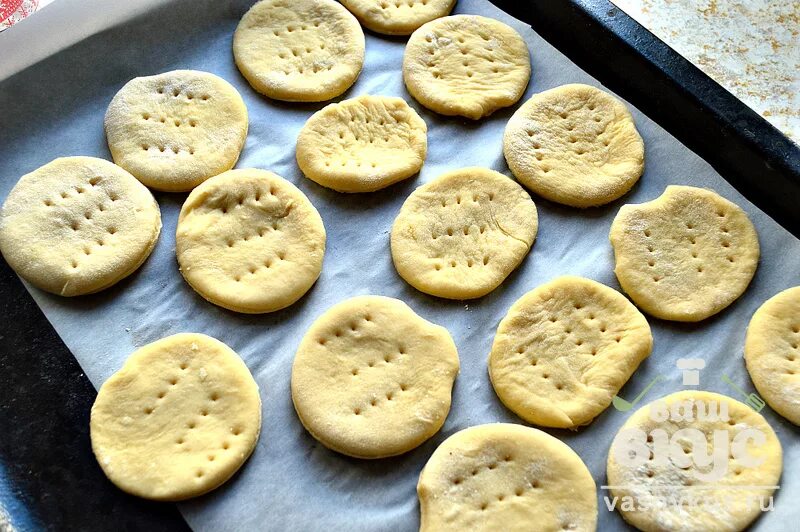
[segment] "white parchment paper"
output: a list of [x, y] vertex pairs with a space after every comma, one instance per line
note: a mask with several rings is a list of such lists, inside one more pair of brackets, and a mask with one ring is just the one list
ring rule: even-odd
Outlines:
[[[502, 131], [515, 106], [479, 122], [437, 116], [418, 105], [402, 87], [401, 61], [406, 39], [368, 35], [364, 72], [345, 97], [374, 93], [404, 97], [417, 109], [429, 126], [429, 154], [420, 175], [376, 194], [344, 195], [320, 187], [303, 177], [294, 160], [295, 139], [306, 118], [325, 104], [288, 104], [268, 100], [255, 93], [234, 68], [231, 51], [232, 31], [251, 1], [177, 0], [95, 35], [0, 83], [0, 193], [4, 198], [19, 177], [58, 156], [91, 155], [110, 159], [102, 129], [103, 114], [112, 96], [130, 78], [184, 67], [217, 73], [235, 85], [245, 99], [250, 115], [250, 133], [238, 166], [270, 169], [298, 185], [320, 211], [329, 235], [322, 276], [306, 296], [287, 310], [260, 316], [246, 316], [219, 309], [196, 295], [180, 276], [174, 255], [176, 218], [185, 195], [157, 194], [163, 217], [163, 233], [152, 256], [134, 276], [99, 294], [69, 300], [31, 289], [32, 294], [96, 387], [109, 377], [138, 346], [181, 331], [200, 331], [224, 341], [241, 355], [259, 383], [263, 404], [263, 429], [255, 453], [237, 475], [217, 491], [179, 506], [186, 519], [196, 530], [417, 530], [418, 510], [415, 487], [420, 470], [436, 446], [449, 434], [472, 425], [495, 421], [520, 422], [496, 398], [487, 375], [486, 360], [498, 322], [517, 297], [562, 273], [586, 276], [618, 289], [607, 231], [620, 205], [648, 201], [660, 195], [669, 183], [710, 187], [743, 207], [753, 219], [761, 240], [762, 261], [745, 296], [720, 314], [699, 324], [677, 324], [651, 319], [655, 348], [620, 394], [630, 400], [657, 374], [667, 378], [652, 389], [646, 401], [683, 389], [675, 361], [683, 356], [706, 359], [700, 387], [738, 397], [721, 379], [723, 372], [748, 392], [753, 390], [741, 357], [745, 328], [757, 306], [782, 289], [800, 284], [800, 242], [741, 196], [712, 168], [640, 112], [631, 109], [646, 146], [646, 171], [639, 184], [624, 198], [605, 207], [583, 211], [558, 206], [536, 197], [541, 229], [529, 257], [497, 290], [482, 299], [458, 303], [425, 296], [401, 281], [391, 263], [388, 231], [403, 201], [415, 187], [450, 169], [472, 165], [486, 166], [510, 175], [502, 155]], [[417, 449], [399, 457], [375, 461], [354, 460], [325, 449], [304, 431], [293, 410], [289, 389], [290, 369], [296, 347], [307, 328], [326, 308], [361, 293], [400, 297], [422, 316], [449, 329], [459, 349], [462, 370], [455, 385], [452, 410], [441, 432]], [[525, 37], [531, 53], [533, 75], [525, 97], [570, 81], [599, 85], [526, 26], [509, 18], [485, 0], [459, 0], [455, 12], [489, 15], [510, 24]], [[774, 511], [757, 521], [756, 530], [792, 530], [800, 519], [797, 429], [767, 408], [763, 412], [783, 443], [785, 468]], [[579, 432], [549, 431], [573, 447], [588, 465], [599, 487], [605, 483], [605, 461], [612, 437], [628, 416], [611, 408]], [[627, 528], [618, 514], [607, 510], [599, 491], [599, 530], [618, 530]]]

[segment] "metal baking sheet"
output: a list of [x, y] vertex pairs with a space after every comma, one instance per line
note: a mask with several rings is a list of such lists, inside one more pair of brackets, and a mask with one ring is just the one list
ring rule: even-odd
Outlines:
[[[453, 432], [472, 425], [494, 421], [521, 422], [498, 401], [487, 378], [486, 361], [497, 324], [514, 301], [533, 287], [562, 274], [583, 275], [617, 288], [607, 230], [620, 205], [653, 200], [671, 183], [710, 187], [743, 207], [757, 226], [763, 259], [746, 295], [722, 313], [699, 324], [677, 324], [651, 319], [655, 348], [620, 394], [630, 399], [658, 374], [665, 377], [649, 392], [646, 401], [684, 388], [675, 360], [692, 356], [706, 360], [699, 388], [737, 395], [722, 379], [723, 372], [746, 391], [753, 391], [741, 358], [745, 327], [757, 306], [780, 290], [800, 283], [800, 242], [740, 195], [707, 164], [636, 109], [631, 109], [646, 146], [646, 171], [639, 184], [625, 197], [605, 207], [583, 211], [562, 207], [534, 197], [541, 216], [539, 234], [530, 255], [502, 286], [484, 298], [465, 302], [446, 301], [421, 294], [400, 279], [392, 266], [389, 250], [389, 229], [404, 199], [417, 186], [450, 169], [471, 165], [486, 166], [510, 175], [502, 155], [502, 130], [517, 105], [478, 122], [437, 116], [418, 105], [404, 89], [400, 69], [405, 40], [368, 34], [365, 68], [356, 84], [342, 98], [365, 94], [401, 95], [416, 108], [429, 126], [429, 154], [421, 174], [378, 193], [346, 196], [320, 187], [303, 177], [294, 160], [295, 137], [307, 118], [326, 104], [289, 104], [267, 100], [254, 92], [236, 70], [231, 57], [232, 32], [251, 1], [176, 0], [93, 36], [0, 83], [0, 100], [5, 102], [0, 133], [0, 193], [4, 197], [21, 175], [61, 155], [90, 155], [110, 159], [102, 129], [103, 113], [114, 94], [128, 79], [183, 67], [211, 71], [233, 83], [245, 99], [250, 115], [250, 133], [238, 166], [270, 169], [301, 187], [321, 213], [329, 236], [322, 277], [306, 296], [287, 310], [260, 316], [239, 315], [213, 306], [194, 293], [179, 274], [174, 254], [174, 234], [178, 212], [186, 195], [157, 194], [165, 227], [153, 255], [134, 276], [99, 294], [69, 300], [29, 289], [96, 387], [109, 377], [135, 348], [170, 334], [186, 331], [204, 332], [223, 340], [242, 356], [260, 385], [263, 405], [263, 429], [257, 449], [243, 469], [219, 490], [178, 506], [189, 524], [196, 530], [417, 530], [418, 510], [415, 487], [419, 472], [437, 444]], [[325, 449], [305, 432], [294, 413], [288, 389], [292, 356], [305, 330], [327, 307], [361, 293], [400, 297], [422, 316], [449, 329], [459, 349], [462, 370], [455, 385], [452, 410], [442, 431], [417, 449], [399, 457], [375, 461], [354, 460]], [[533, 75], [525, 97], [561, 84], [579, 82], [600, 85], [525, 25], [515, 21], [484, 0], [460, 0], [454, 12], [488, 15], [510, 24], [526, 38], [531, 54]], [[798, 429], [767, 409], [763, 411], [784, 446], [784, 472], [774, 511], [758, 520], [754, 530], [789, 530], [800, 516], [795, 500], [800, 494], [797, 470], [800, 448], [795, 442]], [[610, 408], [589, 426], [577, 432], [548, 431], [574, 448], [587, 464], [599, 487], [605, 483], [605, 460], [612, 437], [629, 415]], [[599, 491], [599, 530], [626, 529], [619, 514], [607, 511]]]

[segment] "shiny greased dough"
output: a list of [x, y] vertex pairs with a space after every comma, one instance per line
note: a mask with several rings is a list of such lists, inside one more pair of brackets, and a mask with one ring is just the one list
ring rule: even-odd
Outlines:
[[437, 19], [422, 26], [411, 35], [404, 54], [403, 73], [405, 83], [409, 91], [421, 104], [435, 112], [446, 115], [458, 115], [473, 119], [479, 119], [518, 101], [527, 86], [531, 72], [529, 55], [526, 43], [516, 31], [501, 22], [485, 17], [470, 15], [456, 15]]
[[93, 451], [101, 467], [110, 480], [124, 491], [144, 498], [173, 501], [198, 496], [216, 488], [230, 478], [252, 453], [258, 439], [261, 423], [261, 406], [257, 384], [238, 355], [222, 342], [202, 334], [177, 334], [144, 346], [132, 354], [121, 368], [102, 385], [92, 408], [90, 426]]
[[516, 301], [499, 325], [489, 360], [489, 372], [494, 389], [505, 405], [522, 418], [531, 423], [548, 427], [571, 428], [589, 423], [611, 404], [612, 398], [627, 381], [652, 348], [652, 337], [649, 325], [642, 314], [620, 293], [598, 282], [579, 277], [563, 276], [532, 290]]
[[347, 300], [331, 308], [315, 321], [303, 338], [293, 363], [291, 382], [292, 399], [299, 417], [306, 429], [324, 445], [338, 452], [360, 458], [378, 458], [400, 454], [417, 447], [440, 429], [450, 409], [452, 387], [460, 366], [456, 346], [447, 330], [423, 319], [400, 300], [380, 296], [362, 296]]
[[404, 203], [394, 223], [391, 234], [391, 248], [393, 261], [398, 272], [407, 282], [422, 292], [451, 299], [467, 299], [480, 297], [492, 291], [520, 264], [533, 244], [538, 228], [536, 207], [527, 192], [513, 180], [490, 169], [473, 167], [451, 171], [416, 189]]
[[622, 102], [605, 92], [587, 85], [573, 84], [554, 88], [535, 95], [517, 110], [506, 127], [504, 137], [504, 154], [512, 173], [528, 188], [549, 200], [576, 207], [589, 207], [605, 204], [622, 196], [637, 182], [644, 169], [644, 145], [630, 113]]
[[391, 35], [407, 35], [411, 33], [423, 24], [437, 18], [448, 15], [455, 4], [455, 0], [341, 0], [343, 5], [355, 15], [364, 27], [379, 33]]
[[320, 215], [304, 194], [291, 183], [271, 172], [255, 169], [230, 170], [207, 181], [192, 192], [182, 207], [177, 226], [176, 253], [184, 278], [198, 293], [211, 302], [234, 311], [246, 313], [264, 313], [281, 309], [297, 301], [316, 281], [321, 271], [326, 241], [326, 234]]
[[368, 192], [377, 190], [409, 177], [419, 172], [424, 162], [427, 150], [427, 126], [415, 111], [401, 98], [378, 96], [361, 96], [356, 98], [329, 105], [310, 117], [298, 136], [296, 155], [299, 166], [307, 177], [324, 186], [343, 192]]
[[234, 34], [233, 43], [234, 58], [241, 73], [257, 91], [271, 98], [288, 101], [324, 101], [340, 95], [354, 83], [363, 66], [365, 47], [364, 34], [356, 18], [335, 0], [263, 0], [252, 7], [243, 17]]
[[110, 162], [92, 157], [67, 157], [57, 159], [23, 176], [9, 194], [0, 212], [0, 249], [7, 262], [20, 276], [41, 289], [63, 296], [74, 296], [96, 292], [111, 286], [132, 273], [147, 259], [156, 243], [161, 229], [160, 209], [151, 193], [129, 173]]
[[616, 260], [615, 272], [622, 288], [641, 309], [657, 318], [688, 322], [700, 321], [724, 309], [745, 291], [755, 273], [759, 257], [759, 242], [754, 226], [741, 208], [710, 190], [685, 186], [668, 186], [660, 197], [647, 203], [626, 205], [622, 207], [612, 223], [610, 237]]
[[783, 291], [766, 301], [753, 315], [747, 330], [744, 352], [747, 369], [759, 393], [774, 410], [796, 425], [800, 425], [800, 285]]
[[470, 530], [520, 532], [540, 531], [544, 532], [569, 531], [590, 532], [596, 529], [597, 515], [596, 486], [589, 471], [578, 455], [558, 439], [536, 429], [513, 424], [497, 423], [471, 427], [451, 435], [434, 452], [421, 473], [417, 487], [421, 513], [421, 532], [465, 531]]
[[248, 116], [244, 102], [235, 88], [222, 78], [206, 72], [186, 70], [179, 70], [152, 76], [135, 78], [122, 87], [112, 100], [105, 116], [105, 129], [110, 150], [115, 162], [127, 170], [143, 183], [153, 189], [173, 192], [190, 190], [208, 178], [228, 170], [234, 166], [243, 147], [248, 129]]
[[[663, 422], [652, 419], [650, 411], [653, 403], [644, 406], [629, 417], [612, 443], [608, 456], [607, 475], [612, 495], [620, 500], [628, 496], [635, 504], [650, 507], [630, 512], [618, 503], [617, 508], [628, 523], [645, 532], [679, 530], [683, 532], [735, 532], [743, 530], [760, 515], [759, 497], [764, 497], [764, 505], [778, 483], [782, 468], [782, 447], [774, 432], [764, 418], [749, 407], [726, 396], [703, 391], [688, 390], [674, 393], [658, 400], [669, 406], [690, 401], [701, 401], [703, 405], [684, 408], [680, 412], [691, 412], [691, 421], [677, 420], [670, 414], [670, 418]], [[652, 436], [654, 430], [666, 431], [666, 438], [672, 438], [677, 431], [684, 429], [697, 429], [705, 435], [708, 446], [700, 451], [705, 454], [719, 452], [713, 445], [715, 431], [728, 431], [727, 467], [721, 479], [709, 481], [696, 476], [698, 470], [708, 474], [712, 466], [699, 467], [693, 456], [691, 440], [677, 436], [676, 441], [691, 459], [686, 467], [681, 467], [672, 457], [674, 451], [660, 452], [658, 458], [654, 454], [655, 438], [650, 436], [646, 444], [650, 451], [650, 458], [642, 467], [619, 462], [615, 455], [624, 451], [617, 450], [626, 439], [627, 430], [640, 430]], [[750, 467], [733, 458], [732, 443], [734, 437], [743, 430], [757, 430], [766, 438], [763, 444], [750, 437], [745, 440], [747, 453], [756, 460], [764, 460], [758, 467]], [[717, 412], [723, 402], [727, 404], [729, 419], [697, 419], [698, 407], [708, 413], [713, 401]], [[689, 500], [691, 496], [717, 502], [711, 505], [695, 504], [687, 505], [673, 504], [674, 501]], [[670, 501], [662, 507], [659, 502]]]

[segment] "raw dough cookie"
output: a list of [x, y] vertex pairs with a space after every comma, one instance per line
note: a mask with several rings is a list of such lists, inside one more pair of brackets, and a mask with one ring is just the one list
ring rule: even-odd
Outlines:
[[158, 238], [161, 228], [160, 210], [151, 193], [129, 173], [110, 162], [92, 157], [67, 157], [57, 159], [22, 177], [9, 194], [0, 213], [0, 249], [8, 264], [22, 277], [43, 290], [64, 296], [73, 296], [97, 292], [113, 285], [135, 271], [149, 256]]
[[203, 334], [177, 334], [147, 345], [134, 352], [120, 369], [103, 384], [92, 408], [90, 426], [93, 451], [104, 472], [113, 483], [126, 492], [149, 499], [175, 501], [197, 496], [216, 488], [230, 478], [247, 459], [255, 447], [261, 424], [261, 404], [257, 384], [239, 356], [222, 342]]
[[489, 169], [473, 167], [451, 171], [416, 189], [405, 202], [393, 225], [391, 236], [392, 257], [398, 273], [410, 284], [422, 292], [450, 299], [468, 299], [480, 297], [494, 290], [521, 262], [533, 244], [538, 228], [537, 210], [529, 195], [514, 181], [499, 173]]
[[292, 368], [291, 388], [294, 405], [302, 424], [317, 440], [335, 451], [358, 458], [378, 458], [402, 454], [420, 445], [440, 429], [450, 409], [452, 387], [460, 366], [456, 346], [447, 330], [420, 317], [404, 303], [391, 297], [363, 296], [350, 299], [334, 306], [317, 319], [305, 335], [298, 349]]
[[498, 423], [475, 426], [459, 431], [448, 438], [437, 448], [422, 471], [417, 488], [421, 514], [420, 532], [481, 530], [490, 531], [595, 531], [597, 518], [596, 486], [589, 471], [578, 455], [564, 443], [540, 430], [513, 424]]
[[604, 91], [587, 85], [572, 84], [562, 86], [534, 95], [514, 113], [505, 130], [504, 139], [504, 155], [512, 172], [526, 187], [549, 200], [575, 207], [588, 207], [601, 205], [617, 199], [629, 191], [643, 173], [644, 145], [630, 113], [622, 102]]
[[341, 0], [343, 5], [355, 15], [364, 27], [379, 33], [391, 35], [408, 35], [422, 25], [434, 19], [448, 15], [455, 4], [455, 0]]
[[[687, 532], [726, 531], [742, 531], [761, 514], [759, 504], [767, 504], [781, 475], [782, 465], [782, 449], [776, 435], [763, 417], [747, 406], [728, 397], [714, 393], [693, 390], [674, 393], [641, 408], [629, 418], [613, 441], [608, 455], [607, 476], [613, 498], [618, 499], [617, 508], [628, 523], [643, 531], [681, 530]], [[710, 459], [710, 464], [702, 465], [705, 459]], [[722, 415], [727, 407], [727, 416]]]
[[343, 192], [371, 192], [405, 179], [419, 172], [425, 159], [427, 148], [427, 126], [415, 111], [401, 98], [378, 96], [362, 96], [329, 105], [311, 116], [298, 136], [296, 157], [300, 168], [306, 176], [321, 185]]
[[668, 186], [660, 197], [647, 203], [623, 206], [612, 223], [610, 237], [616, 260], [615, 273], [623, 289], [640, 308], [657, 318], [688, 322], [700, 321], [726, 308], [746, 290], [756, 270], [759, 257], [759, 242], [754, 226], [741, 208], [710, 190], [685, 186]]
[[783, 291], [766, 301], [755, 313], [748, 327], [744, 350], [745, 361], [749, 373], [757, 390], [773, 409], [796, 425], [800, 424], [800, 285]]
[[157, 190], [177, 192], [190, 190], [205, 180], [232, 168], [237, 161], [244, 144], [248, 129], [248, 116], [244, 102], [235, 88], [222, 78], [206, 72], [179, 70], [131, 80], [114, 96], [105, 116], [105, 129], [109, 148], [115, 162], [127, 170], [147, 186]]
[[534, 289], [515, 302], [504, 319], [500, 322], [489, 359], [489, 374], [496, 393], [505, 405], [524, 420], [538, 425], [562, 428], [572, 428], [589, 423], [611, 404], [612, 398], [627, 381], [639, 365], [650, 353], [652, 346], [652, 335], [646, 319], [622, 294], [598, 282], [581, 277], [563, 276]]
[[243, 17], [234, 34], [233, 45], [234, 58], [241, 73], [258, 92], [277, 100], [314, 102], [328, 100], [342, 94], [355, 82], [363, 66], [365, 47], [364, 34], [357, 20], [340, 4], [332, 0], [263, 0], [252, 7]]
[[459, 115], [476, 120], [517, 102], [524, 92], [530, 77], [530, 59], [526, 43], [516, 31], [501, 22], [486, 17], [471, 15], [456, 15], [437, 19], [422, 26], [411, 35], [404, 54], [403, 67], [404, 80], [409, 92], [424, 106], [442, 115]]
[[234, 311], [246, 313], [262, 313], [275, 311], [291, 305], [307, 292], [317, 279], [321, 271], [326, 242], [326, 234], [320, 215], [304, 194], [291, 183], [271, 172], [255, 169], [230, 170], [205, 182], [189, 195], [181, 210], [177, 226], [176, 253], [184, 278], [198, 293], [212, 303]]

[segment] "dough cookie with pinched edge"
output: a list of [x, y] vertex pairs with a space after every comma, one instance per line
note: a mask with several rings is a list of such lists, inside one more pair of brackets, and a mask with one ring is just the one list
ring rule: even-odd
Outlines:
[[598, 282], [581, 277], [563, 276], [534, 289], [515, 302], [498, 328], [489, 359], [489, 372], [492, 384], [499, 397], [508, 408], [528, 422], [549, 427], [572, 428], [589, 423], [611, 404], [612, 398], [627, 381], [639, 365], [652, 351], [652, 335], [646, 319], [622, 294]]
[[185, 333], [168, 337], [142, 347], [132, 354], [121, 368], [102, 385], [91, 411], [90, 431], [93, 451], [106, 476], [122, 490], [140, 497], [157, 500], [176, 501], [198, 496], [217, 488], [231, 477], [247, 459], [255, 447], [261, 427], [261, 404], [257, 385], [247, 367], [235, 352], [218, 340], [202, 334]]
[[375, 32], [391, 35], [409, 35], [423, 24], [440, 17], [448, 15], [455, 4], [455, 0], [341, 0], [343, 5], [356, 16], [363, 26]]
[[407, 178], [419, 172], [424, 162], [427, 150], [427, 126], [415, 111], [401, 98], [378, 96], [361, 96], [356, 98], [328, 105], [310, 117], [298, 136], [296, 156], [300, 168], [306, 176], [321, 185], [342, 192], [368, 192], [375, 191]]
[[417, 490], [420, 502], [421, 532], [474, 530], [541, 531], [573, 530], [586, 532], [595, 530], [597, 519], [596, 485], [589, 471], [578, 455], [563, 442], [539, 430], [514, 424], [495, 423], [470, 427], [451, 435], [436, 449], [420, 474]]
[[773, 409], [796, 425], [800, 425], [800, 345], [800, 285], [783, 291], [766, 301], [754, 314], [748, 326], [744, 350], [744, 357], [748, 371], [758, 392]]
[[[610, 447], [607, 465], [607, 477], [612, 496], [619, 501], [628, 500], [628, 504], [618, 504], [617, 508], [628, 523], [645, 532], [676, 530], [690, 532], [721, 531], [734, 532], [743, 530], [761, 514], [759, 503], [766, 504], [780, 478], [782, 469], [782, 450], [780, 442], [764, 417], [740, 402], [716, 393], [688, 390], [671, 394], [637, 410], [621, 428]], [[701, 461], [711, 459], [711, 465], [701, 466]], [[693, 448], [694, 441], [701, 449]]]
[[345, 92], [356, 80], [362, 69], [365, 51], [365, 38], [357, 19], [335, 0], [262, 0], [253, 6], [243, 17], [234, 34], [233, 49], [235, 61], [240, 71], [254, 89], [270, 98], [287, 101], [319, 102], [331, 99]]
[[472, 167], [451, 171], [416, 189], [404, 203], [393, 225], [391, 236], [391, 251], [394, 264], [401, 277], [420, 291], [436, 296], [461, 300], [481, 297], [495, 289], [521, 263], [533, 244], [538, 228], [537, 210], [529, 195], [520, 185], [502, 174], [486, 168]]
[[510, 119], [504, 133], [504, 155], [512, 172], [526, 187], [551, 201], [582, 208], [601, 205], [613, 201], [628, 192], [641, 176], [644, 168], [644, 145], [629, 111], [623, 103], [608, 93], [589, 85], [571, 84], [554, 88], [535, 95], [521, 106]]
[[131, 274], [147, 259], [155, 245], [161, 230], [161, 217], [158, 205], [150, 192], [128, 172], [108, 161], [91, 157], [66, 157], [57, 159], [23, 176], [8, 195], [0, 212], [0, 250], [8, 263], [19, 275], [40, 289], [63, 296], [75, 296], [97, 292], [111, 286]]
[[657, 318], [687, 322], [700, 321], [723, 310], [746, 290], [756, 270], [759, 257], [759, 242], [754, 226], [741, 208], [710, 190], [686, 186], [668, 186], [660, 198], [641, 204], [623, 205], [611, 225], [610, 238], [616, 260], [615, 273], [623, 289], [640, 308]]
[[156, 75], [136, 78], [130, 81], [114, 96], [105, 116], [105, 130], [110, 151], [115, 162], [127, 170], [147, 186], [157, 190], [173, 192], [188, 191], [207, 179], [230, 169], [234, 166], [244, 145], [248, 129], [248, 116], [244, 102], [234, 87], [222, 78], [206, 72], [187, 70], [177, 70]]
[[408, 90], [416, 100], [432, 111], [445, 115], [458, 115], [477, 120], [518, 101], [527, 86], [531, 73], [529, 52], [523, 38], [510, 27], [496, 20], [476, 15], [457, 15], [437, 19], [423, 25], [412, 34], [406, 47], [403, 63], [403, 77]]
[[291, 390], [295, 408], [302, 423], [312, 436], [331, 449], [356, 458], [380, 458], [404, 453], [420, 445], [440, 429], [450, 409], [452, 387], [459, 369], [459, 360], [455, 344], [447, 330], [420, 317], [404, 303], [392, 298], [377, 296], [360, 296], [338, 303], [315, 321], [301, 341], [292, 367]]
[[189, 195], [180, 212], [176, 237], [176, 254], [184, 279], [206, 300], [230, 310], [245, 313], [263, 313], [275, 311], [291, 305], [308, 291], [320, 275], [326, 243], [326, 234], [321, 217], [309, 200], [297, 187], [274, 173], [257, 169], [240, 169], [229, 171], [206, 181]]

